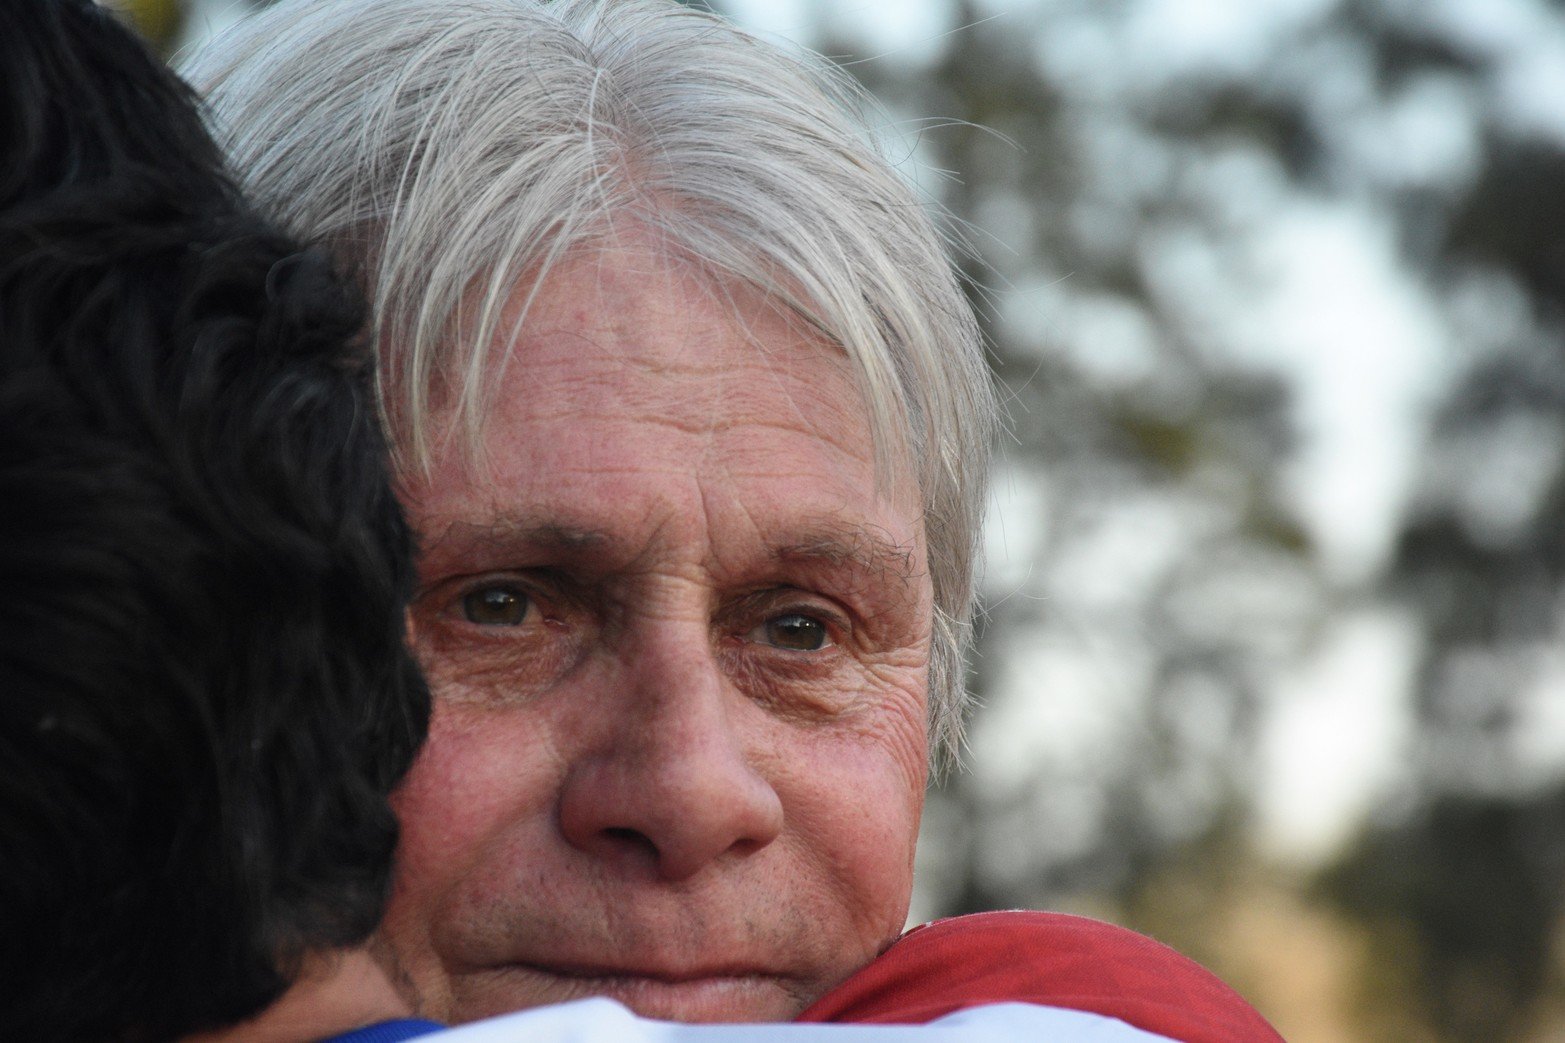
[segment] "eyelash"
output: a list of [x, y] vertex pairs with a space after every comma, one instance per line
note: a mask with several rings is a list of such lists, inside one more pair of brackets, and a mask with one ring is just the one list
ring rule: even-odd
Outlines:
[[742, 632], [747, 635], [772, 622], [791, 616], [799, 616], [817, 621], [825, 630], [825, 647], [842, 646], [853, 631], [851, 623], [844, 613], [815, 599], [799, 600], [780, 598], [776, 600], [757, 598], [760, 603], [742, 607], [738, 615], [741, 622], [748, 621]]
[[487, 630], [509, 629], [505, 626], [480, 624], [466, 617], [466, 606], [469, 598], [488, 590], [510, 590], [527, 602], [521, 622], [513, 626], [525, 626], [528, 619], [536, 613], [541, 621], [546, 622], [554, 618], [549, 606], [556, 599], [552, 592], [542, 588], [535, 580], [512, 573], [499, 573], [475, 577], [447, 587], [448, 593], [442, 592], [438, 586], [428, 593], [440, 596], [439, 615], [460, 624], [472, 626]]

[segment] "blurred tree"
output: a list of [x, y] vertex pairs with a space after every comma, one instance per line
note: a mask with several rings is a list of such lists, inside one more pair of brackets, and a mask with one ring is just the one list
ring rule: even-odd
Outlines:
[[[958, 3], [943, 53], [929, 70], [873, 61], [851, 66], [894, 112], [937, 112], [954, 123], [917, 134], [932, 166], [958, 172], [936, 192], [970, 227], [981, 258], [971, 269], [1013, 421], [1002, 481], [1038, 491], [1031, 518], [1011, 517], [1040, 533], [1021, 575], [993, 578], [973, 687], [992, 707], [974, 721], [975, 771], [954, 776], [932, 798], [931, 861], [946, 911], [1108, 899], [1125, 912], [1141, 908], [1141, 889], [1169, 862], [1207, 859], [1242, 822], [1259, 701], [1273, 674], [1304, 643], [1326, 602], [1305, 533], [1283, 503], [1276, 478], [1293, 443], [1287, 389], [1278, 377], [1211, 350], [1199, 313], [1159, 267], [1163, 250], [1244, 277], [1236, 242], [1256, 215], [1232, 214], [1200, 170], [1210, 150], [1269, 150], [1297, 136], [1297, 117], [1226, 89], [1202, 110], [1094, 94], [1090, 84], [1064, 82], [1038, 55], [1038, 42], [1054, 31], [1111, 23], [1125, 5], [1075, 6], [1018, 30], [1019, 16], [984, 22], [972, 3]], [[1101, 700], [1103, 745], [1092, 750], [1027, 749], [1021, 702], [1088, 702]], [[996, 751], [992, 727], [1024, 747]], [[997, 773], [988, 759], [1007, 752], [1015, 764]], [[853, 40], [827, 41], [829, 53], [851, 53]]]
[[[1323, 618], [1347, 605], [1388, 604], [1417, 618], [1425, 634], [1414, 676], [1414, 750], [1403, 787], [1316, 892], [1372, 931], [1360, 980], [1411, 996], [1361, 995], [1365, 1038], [1514, 1038], [1561, 985], [1550, 951], [1561, 916], [1565, 750], [1527, 750], [1562, 730], [1565, 613], [1565, 123], [1521, 86], [1523, 73], [1565, 65], [1561, 7], [1523, 0], [1485, 6], [1362, 0], [1279, 6], [1228, 50], [1149, 35], [1174, 5], [1126, 0], [1008, 5], [952, 0], [935, 57], [922, 61], [862, 60], [850, 64], [894, 115], [937, 113], [941, 123], [903, 124], [911, 152], [952, 177], [930, 188], [972, 226], [974, 279], [1015, 423], [1001, 480], [1026, 564], [994, 577], [973, 684], [988, 705], [973, 721], [973, 771], [952, 778], [931, 800], [927, 881], [941, 911], [1049, 903], [1105, 908], [1212, 960], [1210, 914], [1235, 880], [1256, 781], [1254, 736], [1271, 694], [1308, 651]], [[1389, 228], [1398, 274], [1415, 287], [1435, 340], [1424, 350], [1450, 374], [1389, 559], [1358, 574], [1328, 574], [1284, 478], [1301, 448], [1290, 374], [1255, 362], [1288, 333], [1233, 321], [1286, 276], [1257, 245], [1298, 212], [1363, 214]], [[840, 56], [873, 53], [862, 26], [818, 4], [823, 49]], [[1078, 745], [1049, 740], [1054, 723]], [[1185, 23], [1211, 22], [1190, 4]]]
[[[1411, 818], [1374, 832], [1339, 868], [1324, 877], [1323, 884], [1352, 914], [1378, 928], [1378, 936], [1403, 943], [1382, 955], [1411, 969], [1428, 1017], [1443, 1039], [1481, 1041], [1521, 1038], [1540, 995], [1549, 983], [1551, 945], [1558, 919], [1560, 881], [1565, 872], [1559, 825], [1565, 809], [1565, 793], [1520, 800], [1449, 794], [1431, 798]], [[1359, 1000], [1366, 1008], [1378, 1003], [1376, 994], [1367, 991]]]
[[[1410, 798], [1373, 828], [1325, 881], [1328, 892], [1365, 919], [1401, 922], [1415, 943], [1403, 954], [1417, 969], [1426, 1009], [1444, 1039], [1476, 1041], [1520, 1037], [1544, 995], [1565, 991], [1552, 949], [1565, 904], [1565, 748], [1558, 722], [1565, 691], [1560, 657], [1565, 626], [1565, 350], [1565, 128], [1525, 117], [1542, 96], [1504, 102], [1520, 56], [1501, 53], [1473, 26], [1429, 26], [1394, 5], [1362, 5], [1356, 14], [1377, 41], [1383, 75], [1392, 80], [1457, 73], [1480, 104], [1477, 172], [1447, 198], [1403, 200], [1407, 251], [1448, 304], [1444, 318], [1464, 353], [1454, 386], [1435, 416], [1418, 486], [1387, 578], [1387, 592], [1419, 612], [1426, 634], [1416, 687], [1417, 737]], [[1565, 31], [1557, 5], [1513, 5], [1539, 34]]]

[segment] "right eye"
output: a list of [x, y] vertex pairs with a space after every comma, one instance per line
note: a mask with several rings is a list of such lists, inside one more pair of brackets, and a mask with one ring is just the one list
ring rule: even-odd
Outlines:
[[830, 645], [830, 637], [827, 626], [819, 619], [800, 613], [787, 613], [766, 621], [751, 632], [751, 636], [779, 649], [804, 652], [818, 651]]
[[531, 604], [531, 599], [525, 591], [513, 586], [497, 585], [483, 587], [470, 591], [463, 596], [461, 601], [464, 617], [470, 622], [481, 626], [510, 627], [520, 626], [526, 620]]

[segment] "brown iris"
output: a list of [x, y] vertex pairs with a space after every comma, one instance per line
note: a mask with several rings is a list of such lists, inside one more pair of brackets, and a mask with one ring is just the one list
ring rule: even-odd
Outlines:
[[486, 587], [466, 594], [461, 601], [465, 618], [472, 623], [488, 626], [517, 626], [523, 623], [528, 611], [529, 599], [526, 593], [511, 587]]
[[802, 614], [788, 614], [766, 621], [765, 631], [768, 642], [779, 648], [801, 651], [817, 651], [826, 644], [827, 630], [821, 621]]

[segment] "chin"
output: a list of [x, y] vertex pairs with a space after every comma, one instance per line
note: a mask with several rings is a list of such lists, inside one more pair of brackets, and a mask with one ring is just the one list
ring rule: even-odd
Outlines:
[[598, 996], [615, 1000], [642, 1017], [667, 1021], [702, 1023], [776, 1022], [792, 1020], [810, 1001], [799, 983], [768, 974], [728, 973], [674, 977], [628, 973], [617, 970], [609, 972], [552, 969], [518, 964], [474, 974], [470, 980], [456, 983], [453, 1013], [457, 1021], [470, 1021], [531, 1007]]

